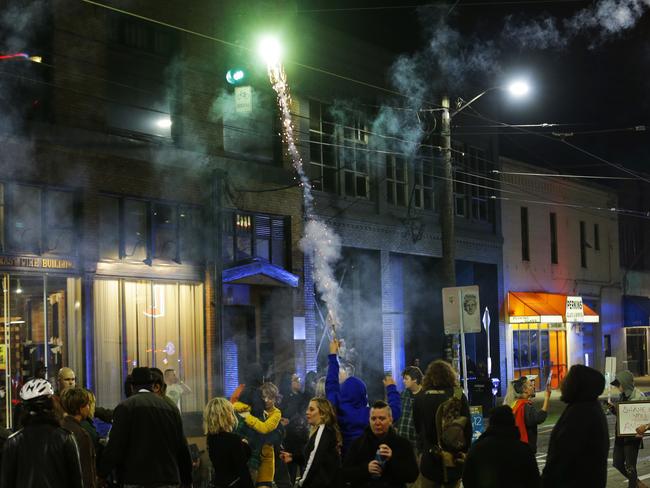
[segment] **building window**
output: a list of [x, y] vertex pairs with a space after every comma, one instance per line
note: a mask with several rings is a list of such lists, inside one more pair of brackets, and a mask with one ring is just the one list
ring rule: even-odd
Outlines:
[[343, 190], [344, 195], [349, 196], [363, 198], [369, 198], [369, 168], [368, 163], [369, 155], [367, 147], [368, 137], [364, 122], [360, 118], [356, 118], [352, 121], [350, 126], [345, 126], [343, 130], [343, 135], [344, 133], [341, 166], [343, 170], [343, 179], [344, 183]]
[[[144, 21], [117, 14], [109, 14], [109, 48], [107, 56], [108, 72], [107, 97], [111, 102], [107, 104], [106, 114], [108, 125], [116, 130], [139, 135], [166, 139], [171, 138], [173, 118], [171, 100], [181, 96], [175, 92], [181, 81], [173, 79], [177, 71], [172, 66], [178, 44], [177, 35], [173, 30]], [[129, 70], [125, 70], [123, 66], [129, 66]]]
[[203, 285], [199, 283], [160, 283], [149, 281], [137, 281], [97, 279], [94, 283], [94, 335], [95, 347], [93, 359], [97, 403], [112, 408], [121, 401], [123, 381], [135, 366], [146, 366], [175, 370], [178, 377], [189, 387], [189, 391], [180, 397], [180, 408], [183, 413], [201, 411], [205, 403], [205, 358]]
[[581, 268], [587, 268], [587, 251], [586, 228], [586, 224], [584, 221], [580, 221], [580, 252]]
[[203, 256], [201, 231], [202, 227], [200, 208], [172, 203], [154, 202], [118, 197], [100, 196], [98, 213], [99, 217], [99, 233], [98, 242], [100, 259], [151, 263], [152, 259], [182, 263], [200, 262]]
[[557, 218], [556, 213], [551, 212], [550, 215], [550, 230], [551, 260], [552, 264], [558, 264], [558, 253], [557, 230]]
[[309, 133], [310, 147], [310, 155], [309, 174], [314, 189], [327, 192], [336, 193], [338, 189], [337, 181], [338, 175], [337, 151], [335, 133], [335, 125], [329, 111], [329, 106], [316, 101], [310, 101], [310, 129]]
[[280, 267], [288, 267], [287, 255], [290, 235], [288, 218], [261, 214], [232, 213], [224, 215], [223, 236], [223, 259], [225, 263], [231, 263], [255, 257], [264, 259]]
[[594, 224], [594, 250], [599, 252], [600, 248], [600, 241], [599, 228], [599, 224], [595, 223], [597, 224]]
[[415, 162], [414, 178], [415, 176], [414, 199], [414, 204], [416, 208], [427, 210], [435, 210], [434, 177], [433, 163], [432, 160], [419, 160]]
[[2, 251], [23, 252], [37, 254], [48, 254], [71, 255], [76, 252], [75, 240], [76, 231], [75, 194], [71, 191], [48, 189], [36, 186], [16, 184], [0, 184], [0, 243]]
[[521, 243], [522, 261], [530, 261], [529, 238], [529, 230], [528, 211], [527, 207], [521, 207], [520, 213], [521, 231]]
[[120, 199], [106, 196], [100, 196], [98, 203], [99, 231], [98, 235], [99, 255], [101, 259], [105, 259], [116, 260], [120, 259]]
[[48, 190], [46, 194], [47, 226], [47, 234], [45, 238], [46, 247], [45, 252], [55, 254], [69, 255], [73, 253], [75, 234], [74, 193], [67, 191]]
[[492, 188], [489, 177], [494, 166], [491, 162], [487, 160], [485, 151], [472, 146], [465, 147], [457, 144], [454, 147], [454, 193], [455, 211], [457, 216], [464, 217], [481, 222], [494, 222], [494, 214], [490, 197]]
[[398, 206], [407, 206], [407, 168], [405, 159], [391, 154], [387, 159], [386, 164], [386, 177], [387, 199], [388, 203]]

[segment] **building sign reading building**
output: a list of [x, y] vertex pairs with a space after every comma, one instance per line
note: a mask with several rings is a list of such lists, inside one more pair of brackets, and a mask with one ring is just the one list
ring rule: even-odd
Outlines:
[[583, 322], [584, 318], [584, 311], [583, 306], [582, 297], [578, 296], [567, 296], [566, 301], [565, 321], [568, 323]]
[[32, 269], [55, 270], [70, 270], [75, 268], [75, 263], [71, 260], [55, 258], [27, 257], [28, 256], [0, 256], [0, 266], [3, 267], [26, 268]]

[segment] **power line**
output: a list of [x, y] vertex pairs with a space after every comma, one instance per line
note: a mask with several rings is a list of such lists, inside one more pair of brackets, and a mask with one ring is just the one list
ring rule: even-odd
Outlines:
[[636, 178], [628, 177], [603, 176], [595, 175], [584, 175], [566, 174], [544, 173], [520, 172], [516, 172], [497, 170], [492, 170], [492, 173], [497, 174], [516, 175], [525, 176], [546, 177], [555, 178], [559, 177], [564, 178], [591, 179], [616, 180], [636, 180]]
[[585, 3], [585, 0], [528, 0], [492, 1], [460, 3], [456, 0], [456, 3], [431, 4], [419, 5], [415, 4], [405, 5], [358, 7], [327, 8], [319, 9], [306, 9], [298, 10], [297, 13], [319, 13], [342, 12], [370, 11], [397, 10], [427, 8], [435, 8], [450, 7], [449, 14], [454, 7], [507, 6], [529, 5], [534, 6], [536, 5], [565, 3]]

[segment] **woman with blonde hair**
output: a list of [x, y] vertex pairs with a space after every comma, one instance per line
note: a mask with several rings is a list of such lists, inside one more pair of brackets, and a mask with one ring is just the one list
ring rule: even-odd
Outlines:
[[212, 476], [212, 482], [211, 487], [218, 488], [253, 488], [253, 483], [251, 479], [247, 464], [251, 451], [247, 443], [239, 436], [232, 432], [238, 421], [232, 404], [225, 398], [218, 397], [209, 401], [204, 410], [203, 420], [204, 432], [207, 437], [208, 453], [214, 469]]
[[306, 413], [306, 418], [310, 428], [310, 436], [304, 452], [300, 453], [281, 452], [281, 458], [286, 464], [295, 461], [305, 465], [302, 475], [295, 486], [304, 488], [323, 488], [336, 487], [340, 468], [340, 451], [342, 444], [342, 437], [339, 430], [334, 409], [331, 404], [326, 398], [316, 397], [309, 402]]

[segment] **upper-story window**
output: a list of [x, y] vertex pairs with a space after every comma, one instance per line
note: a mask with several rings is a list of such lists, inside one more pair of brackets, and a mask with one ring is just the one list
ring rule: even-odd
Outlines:
[[173, 89], [177, 85], [173, 78], [175, 72], [170, 65], [178, 45], [176, 34], [173, 30], [131, 17], [109, 14], [109, 36], [107, 96], [111, 101], [107, 106], [107, 122], [113, 129], [162, 138], [171, 138], [173, 119], [171, 101], [175, 95]]
[[310, 156], [309, 173], [314, 189], [334, 193], [338, 192], [338, 163], [335, 130], [335, 125], [329, 111], [329, 106], [316, 101], [310, 101], [310, 129], [309, 133], [310, 147]]
[[454, 176], [454, 198], [456, 215], [483, 222], [494, 222], [494, 212], [490, 197], [492, 187], [490, 179], [493, 164], [487, 158], [485, 151], [471, 146], [461, 152], [462, 146], [456, 145], [453, 158], [455, 167]]
[[102, 196], [99, 199], [99, 235], [98, 239], [100, 259], [151, 263], [153, 259], [164, 261], [173, 261], [178, 263], [199, 262], [203, 258], [200, 208], [174, 203], [149, 201], [122, 197]]
[[427, 210], [435, 210], [436, 208], [434, 188], [434, 165], [432, 159], [421, 159], [416, 161], [414, 172], [415, 183], [414, 194], [414, 204], [416, 208]]
[[367, 130], [365, 124], [361, 118], [356, 117], [348, 123], [352, 124], [344, 126], [343, 131], [344, 136], [343, 141], [344, 146], [342, 152], [341, 163], [343, 170], [344, 183], [343, 190], [344, 195], [363, 198], [369, 198], [369, 164], [368, 137]]
[[47, 254], [70, 255], [75, 254], [76, 230], [75, 195], [73, 191], [12, 183], [0, 183], [0, 246], [2, 251], [23, 252], [38, 254]]
[[363, 198], [370, 198], [369, 166], [368, 131], [362, 116], [351, 116], [343, 123], [335, 123], [331, 114], [329, 105], [313, 100], [310, 103], [310, 155], [309, 174], [315, 189], [348, 196]]
[[398, 206], [405, 206], [408, 204], [407, 177], [407, 166], [405, 158], [393, 155], [389, 155], [386, 161], [386, 179], [387, 199], [388, 203]]
[[290, 242], [289, 219], [285, 217], [262, 214], [253, 214], [240, 212], [226, 213], [223, 219], [223, 260], [227, 264], [256, 257], [265, 259], [278, 266], [285, 267], [289, 266], [288, 253]]

